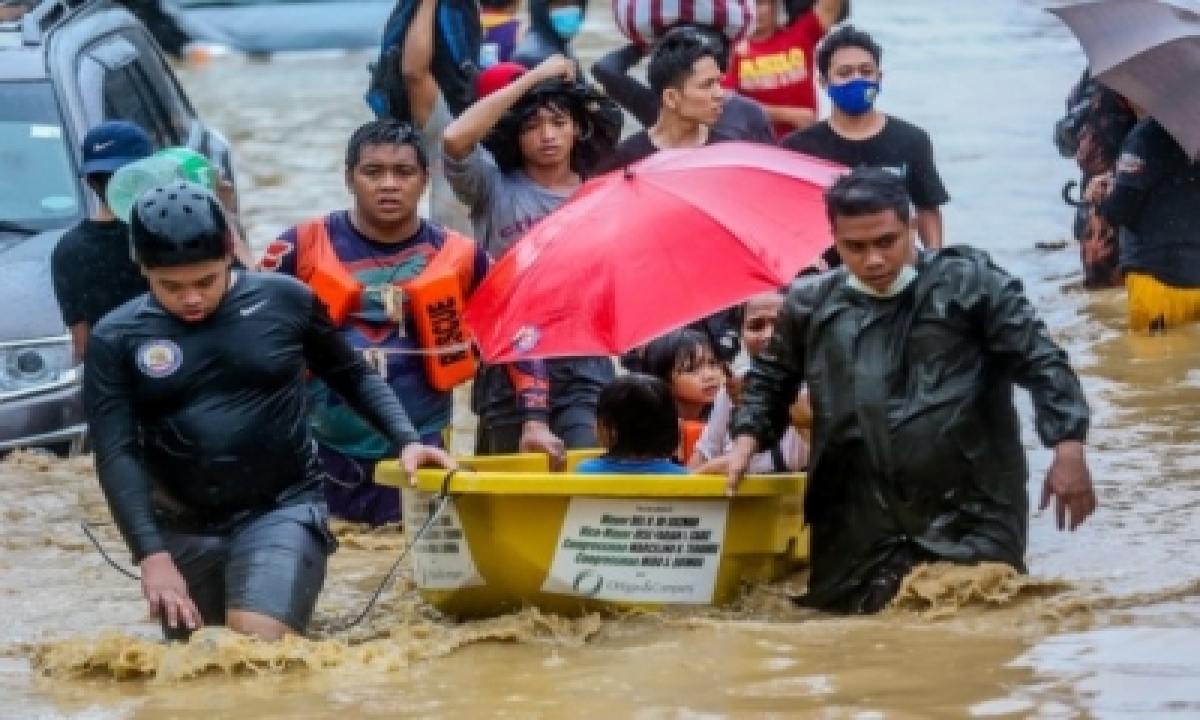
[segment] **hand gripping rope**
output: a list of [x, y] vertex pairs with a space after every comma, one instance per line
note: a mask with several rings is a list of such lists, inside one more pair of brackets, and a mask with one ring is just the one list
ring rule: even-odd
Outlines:
[[[436, 522], [444, 511], [451, 497], [448, 491], [449, 485], [460, 469], [456, 468], [447, 471], [443, 479], [440, 491], [430, 500], [431, 510], [425, 521], [412, 537], [390, 568], [360, 613], [352, 621], [333, 628], [333, 632], [344, 632], [357, 626], [367, 617], [389, 584], [405, 558]], [[140, 575], [122, 566], [109, 555], [93, 532], [95, 528], [112, 525], [112, 522], [81, 522], [81, 529], [108, 565], [129, 578], [135, 580], [140, 580]]]

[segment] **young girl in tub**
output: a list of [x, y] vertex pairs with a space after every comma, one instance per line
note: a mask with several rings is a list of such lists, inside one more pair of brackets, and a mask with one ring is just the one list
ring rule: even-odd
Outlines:
[[[697, 474], [725, 473], [727, 457], [734, 447], [729, 434], [729, 427], [742, 377], [748, 368], [748, 362], [734, 368], [734, 378], [717, 395], [708, 418], [708, 422], [695, 447], [688, 464]], [[777, 317], [784, 301], [784, 294], [773, 291], [756, 296], [743, 305], [740, 313], [742, 346], [745, 356], [753, 357], [762, 351], [773, 332]], [[807, 446], [794, 427], [788, 429], [777, 446], [752, 457], [748, 472], [761, 474], [797, 472], [805, 465], [807, 458]], [[807, 415], [807, 398], [802, 394], [792, 412], [793, 422]]]

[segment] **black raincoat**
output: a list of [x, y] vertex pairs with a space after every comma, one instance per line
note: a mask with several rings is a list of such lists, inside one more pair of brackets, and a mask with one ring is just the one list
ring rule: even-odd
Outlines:
[[941, 559], [966, 564], [994, 560], [1024, 571], [1028, 510], [1028, 470], [1013, 402], [1013, 384], [1026, 388], [1033, 398], [1038, 436], [1046, 446], [1085, 438], [1090, 417], [1084, 394], [1063, 350], [1050, 339], [1018, 281], [995, 266], [984, 252], [959, 246], [920, 256], [916, 281], [891, 299], [876, 299], [849, 287], [845, 268], [796, 282], [789, 292], [776, 332], [746, 378], [732, 433], [757, 437], [761, 447], [774, 447], [788, 422], [788, 410], [802, 382], [807, 384], [814, 416], [806, 517], [811, 526], [811, 578], [804, 605], [839, 612], [871, 611], [862, 604], [880, 575], [895, 571], [899, 558], [920, 561]]

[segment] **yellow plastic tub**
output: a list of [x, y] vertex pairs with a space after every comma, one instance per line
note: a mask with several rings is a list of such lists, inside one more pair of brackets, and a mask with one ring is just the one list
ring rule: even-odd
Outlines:
[[[742, 582], [778, 579], [807, 560], [808, 541], [801, 514], [805, 475], [747, 476], [734, 499], [725, 498], [722, 476], [582, 475], [549, 472], [544, 454], [466, 458], [447, 488], [453, 499], [434, 527], [413, 550], [414, 578], [424, 599], [445, 613], [461, 617], [491, 617], [531, 606], [564, 615], [681, 605], [726, 605], [737, 598]], [[414, 488], [409, 486], [396, 462], [384, 462], [376, 470], [376, 482], [403, 488], [404, 523], [411, 533], [423, 525], [447, 474], [440, 470], [421, 470]], [[571, 453], [570, 468], [596, 452]]]

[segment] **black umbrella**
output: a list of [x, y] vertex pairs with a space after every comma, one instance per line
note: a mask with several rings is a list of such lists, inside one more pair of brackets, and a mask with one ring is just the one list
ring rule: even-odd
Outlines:
[[1168, 131], [1193, 159], [1200, 159], [1200, 13], [1155, 0], [1103, 0], [1049, 10], [1067, 24], [1082, 45], [1095, 78], [1142, 108]]

